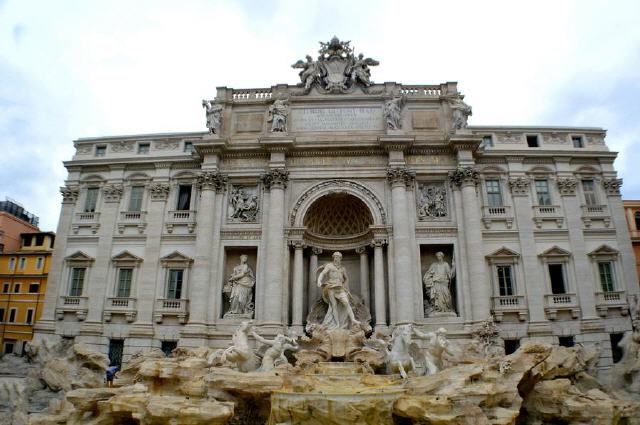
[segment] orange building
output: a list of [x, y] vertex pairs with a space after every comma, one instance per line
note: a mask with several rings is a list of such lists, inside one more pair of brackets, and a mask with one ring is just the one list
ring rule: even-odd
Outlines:
[[14, 201], [8, 199], [4, 201], [0, 201], [0, 253], [14, 251], [20, 249], [20, 234], [30, 232], [38, 232], [38, 218], [24, 209], [21, 205]]
[[20, 234], [20, 249], [0, 254], [0, 345], [3, 353], [12, 353], [19, 354], [23, 353], [25, 343], [31, 340], [33, 335], [33, 325], [40, 317], [44, 303], [44, 297], [52, 252], [55, 239], [55, 234], [51, 232], [35, 232]]
[[631, 240], [636, 260], [636, 268], [640, 277], [640, 200], [624, 200], [623, 203], [631, 238]]

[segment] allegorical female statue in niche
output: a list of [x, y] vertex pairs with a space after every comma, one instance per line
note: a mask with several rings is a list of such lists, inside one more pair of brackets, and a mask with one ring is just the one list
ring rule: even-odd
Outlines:
[[444, 259], [444, 254], [437, 251], [436, 256], [437, 261], [431, 264], [428, 270], [424, 275], [423, 280], [432, 311], [438, 313], [449, 313], [454, 311], [450, 285], [452, 280], [455, 275], [455, 262], [451, 267]]
[[229, 297], [230, 307], [225, 316], [236, 315], [251, 318], [254, 309], [252, 300], [253, 296], [253, 288], [255, 284], [255, 277], [253, 271], [247, 263], [248, 259], [248, 255], [240, 255], [240, 263], [232, 269], [233, 271], [227, 283], [222, 291]]

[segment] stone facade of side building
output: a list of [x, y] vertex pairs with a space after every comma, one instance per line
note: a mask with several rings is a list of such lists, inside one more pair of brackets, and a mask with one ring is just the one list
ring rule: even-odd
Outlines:
[[606, 377], [615, 353], [612, 346], [637, 318], [638, 278], [614, 164], [616, 153], [608, 150], [601, 128], [467, 126], [471, 110], [453, 82], [435, 85], [375, 84], [370, 79], [375, 60], [355, 55], [348, 43], [336, 39], [324, 44], [316, 61], [311, 57], [292, 66], [300, 69], [300, 83], [257, 89], [218, 88], [214, 99], [203, 101], [208, 131], [78, 139], [73, 159], [65, 163], [68, 171], [42, 320], [36, 324], [36, 338], [72, 337], [111, 355], [114, 362], [150, 347], [200, 346], [225, 347], [238, 323], [251, 317], [262, 334], [301, 333], [314, 303], [322, 296], [316, 282], [320, 267], [340, 250], [350, 290], [371, 312], [373, 328], [384, 329], [409, 322], [426, 331], [444, 327], [452, 339], [469, 338], [475, 325], [493, 315], [508, 351], [531, 339], [566, 345], [577, 343], [601, 347], [600, 372]]

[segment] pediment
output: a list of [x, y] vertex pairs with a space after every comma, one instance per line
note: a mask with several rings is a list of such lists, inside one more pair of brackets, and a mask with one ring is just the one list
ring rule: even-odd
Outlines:
[[521, 255], [520, 254], [504, 246], [494, 252], [493, 253], [486, 256], [488, 258], [503, 258], [507, 257], [509, 258], [518, 257]]
[[70, 262], [68, 261], [79, 262], [92, 262], [96, 259], [92, 257], [85, 253], [81, 251], [76, 251], [76, 252], [66, 257], [65, 256], [65, 261]]
[[164, 256], [160, 258], [161, 263], [165, 264], [170, 263], [174, 263], [191, 264], [193, 261], [193, 259], [183, 254], [178, 251], [175, 251], [171, 253]]
[[587, 254], [590, 256], [617, 256], [619, 253], [619, 251], [605, 244], [599, 247], [595, 250]]
[[136, 263], [141, 262], [144, 260], [142, 258], [137, 256], [126, 250], [112, 257], [112, 261], [115, 262], [134, 262]]
[[567, 257], [571, 256], [571, 252], [568, 251], [557, 246], [554, 246], [544, 251], [538, 256], [542, 257]]

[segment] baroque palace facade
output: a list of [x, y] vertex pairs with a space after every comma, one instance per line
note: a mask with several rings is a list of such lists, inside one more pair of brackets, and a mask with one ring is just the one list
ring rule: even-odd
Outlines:
[[334, 251], [341, 252], [350, 291], [371, 312], [371, 325], [379, 330], [408, 322], [427, 330], [445, 327], [450, 338], [469, 338], [474, 326], [492, 315], [509, 351], [531, 338], [567, 345], [578, 343], [601, 346], [600, 367], [606, 372], [612, 363], [613, 343], [632, 327], [638, 290], [635, 262], [620, 195], [621, 183], [612, 164], [617, 155], [604, 144], [605, 131], [599, 128], [466, 126], [471, 110], [453, 82], [436, 85], [374, 84], [369, 77], [376, 60], [355, 55], [348, 43], [335, 39], [321, 45], [320, 56], [295, 63], [302, 81], [297, 85], [280, 84], [261, 89], [218, 88], [215, 99], [203, 102], [210, 131], [76, 139], [76, 155], [65, 164], [68, 170], [43, 316], [36, 326], [36, 337], [71, 336], [118, 358], [150, 347], [225, 346], [240, 321], [251, 318], [264, 334], [282, 332], [301, 333], [315, 302], [322, 296], [316, 281], [320, 265], [331, 261]]

